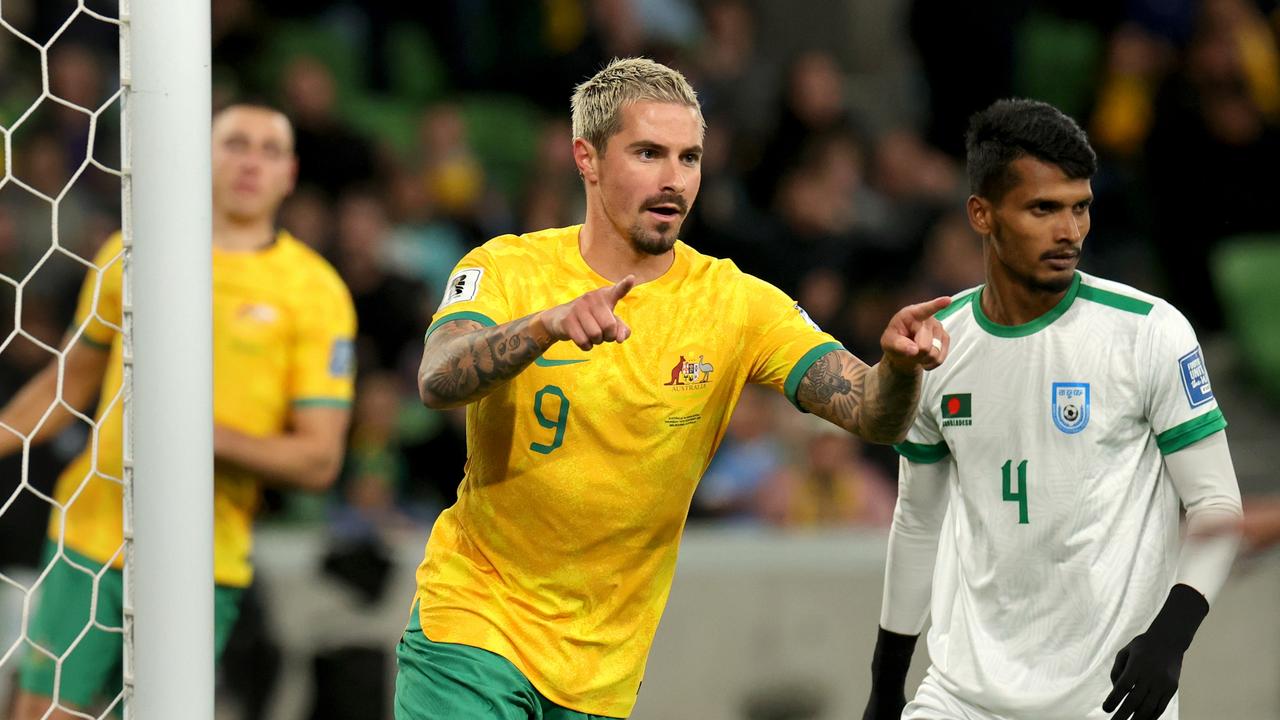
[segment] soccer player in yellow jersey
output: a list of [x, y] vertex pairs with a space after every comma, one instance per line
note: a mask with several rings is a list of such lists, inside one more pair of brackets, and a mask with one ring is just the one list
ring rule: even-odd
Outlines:
[[[220, 652], [237, 615], [237, 598], [251, 579], [252, 523], [261, 483], [320, 492], [330, 486], [341, 464], [352, 392], [354, 311], [346, 286], [323, 258], [274, 224], [277, 209], [295, 182], [292, 128], [284, 114], [262, 106], [236, 104], [215, 115], [212, 128], [213, 209], [214, 487], [214, 557], [216, 649]], [[46, 553], [53, 566], [38, 585], [38, 604], [26, 630], [31, 646], [24, 655], [16, 716], [20, 720], [71, 718], [68, 709], [97, 713], [94, 704], [116, 696], [121, 684], [121, 634], [100, 628], [121, 628], [122, 492], [122, 408], [117, 395], [121, 382], [121, 241], [118, 234], [104, 245], [84, 283], [63, 359], [61, 401], [83, 409], [101, 388], [95, 439], [58, 479]], [[34, 378], [0, 412], [0, 421], [28, 436], [54, 401], [59, 372], [56, 361]], [[73, 418], [58, 407], [33, 436], [33, 443], [52, 437]], [[0, 454], [19, 451], [23, 441], [11, 432], [0, 432]], [[96, 587], [96, 625], [80, 636], [90, 622]]]
[[949, 340], [932, 315], [950, 302], [945, 297], [898, 311], [882, 336], [883, 360], [870, 368], [811, 323], [796, 303], [774, 287], [677, 240], [678, 229], [698, 193], [704, 124], [695, 94], [680, 73], [644, 58], [614, 61], [576, 89], [572, 103], [573, 155], [585, 185], [587, 206], [584, 225], [493, 239], [461, 259], [428, 332], [418, 381], [423, 402], [434, 408], [467, 406], [468, 460], [457, 503], [440, 515], [428, 541], [408, 627], [398, 648], [396, 716], [399, 720], [550, 720], [628, 716], [634, 704], [651, 642], [667, 598], [691, 495], [721, 438], [744, 383], [762, 383], [785, 393], [795, 404], [873, 442], [899, 441], [912, 423], [923, 371], [944, 361]]

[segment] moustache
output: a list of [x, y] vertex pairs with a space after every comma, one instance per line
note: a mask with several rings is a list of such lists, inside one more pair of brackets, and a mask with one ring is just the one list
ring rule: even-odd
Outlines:
[[671, 193], [664, 193], [646, 199], [642, 207], [646, 210], [653, 207], [664, 205], [674, 205], [682, 215], [687, 214], [688, 204], [686, 200], [682, 195]]

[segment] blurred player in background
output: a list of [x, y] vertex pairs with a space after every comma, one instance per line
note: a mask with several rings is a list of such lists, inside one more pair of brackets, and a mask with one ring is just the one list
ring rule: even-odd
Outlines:
[[560, 719], [628, 716], [635, 702], [649, 648], [670, 589], [680, 538], [696, 483], [710, 461], [745, 383], [769, 385], [806, 410], [874, 442], [894, 442], [910, 424], [923, 371], [943, 361], [948, 341], [931, 315], [949, 302], [945, 297], [898, 311], [882, 336], [883, 361], [870, 368], [813, 325], [798, 305], [778, 289], [681, 243], [676, 236], [700, 188], [703, 120], [696, 96], [681, 74], [650, 60], [617, 60], [577, 88], [572, 101], [573, 155], [586, 189], [587, 207], [584, 225], [492, 239], [458, 263], [427, 337], [418, 383], [424, 403], [437, 408], [468, 405], [468, 461], [456, 504], [441, 514], [428, 541], [410, 624], [398, 649], [396, 716], [402, 720], [434, 718]]
[[[1169, 303], [1129, 287], [1082, 273], [1075, 268], [1089, 227], [1095, 156], [1083, 131], [1069, 118], [1044, 102], [999, 101], [972, 119], [967, 140], [970, 225], [983, 237], [987, 284], [960, 294], [940, 316], [958, 349], [945, 366], [926, 375], [916, 422], [901, 445], [899, 496], [890, 541], [879, 636], [873, 662], [873, 691], [864, 718], [1175, 718], [1182, 657], [1229, 571], [1239, 536], [1199, 537], [1197, 532], [1240, 517], [1240, 496], [1219, 411], [1194, 331]], [[904, 683], [917, 635], [930, 614], [929, 652], [932, 664], [913, 701], [905, 706]], [[1180, 544], [1179, 503], [1187, 507], [1188, 538]]]
[[[277, 208], [293, 188], [296, 164], [291, 126], [284, 114], [260, 105], [234, 105], [216, 114], [212, 125], [213, 247], [215, 647], [220, 652], [235, 621], [239, 596], [251, 579], [252, 524], [262, 482], [285, 488], [321, 491], [330, 486], [341, 465], [352, 392], [354, 312], [346, 287], [324, 259], [274, 224]], [[63, 359], [61, 401], [79, 410], [87, 407], [100, 389], [96, 435], [58, 480], [45, 555], [54, 564], [41, 583], [26, 637], [58, 658], [75, 645], [59, 666], [54, 657], [28, 646], [24, 657], [15, 717], [22, 720], [73, 718], [61, 709], [45, 714], [54, 698], [59, 707], [84, 711], [120, 693], [122, 634], [93, 627], [82, 637], [96, 596], [96, 622], [107, 627], [122, 627], [122, 408], [116, 396], [122, 380], [121, 292], [122, 240], [117, 233], [100, 250], [82, 288], [76, 318]], [[0, 410], [0, 421], [27, 435], [56, 400], [59, 368], [55, 360]], [[50, 439], [74, 417], [59, 406], [44, 422], [32, 442]], [[21, 451], [21, 438], [0, 432], [0, 454]]]

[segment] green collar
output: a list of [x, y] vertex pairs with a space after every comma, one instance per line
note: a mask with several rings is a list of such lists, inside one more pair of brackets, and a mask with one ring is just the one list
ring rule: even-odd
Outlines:
[[1081, 287], [1081, 274], [1076, 271], [1071, 285], [1062, 299], [1051, 309], [1036, 319], [1020, 325], [1011, 326], [998, 324], [986, 316], [982, 309], [981, 296], [985, 284], [974, 294], [972, 301], [974, 317], [979, 326], [992, 335], [1004, 338], [1015, 338], [1029, 336], [1049, 326], [1069, 309], [1078, 295]]

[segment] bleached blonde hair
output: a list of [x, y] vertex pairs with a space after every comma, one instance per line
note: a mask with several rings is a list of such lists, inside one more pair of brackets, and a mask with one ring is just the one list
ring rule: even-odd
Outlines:
[[581, 138], [590, 143], [602, 154], [609, 138], [621, 129], [621, 109], [631, 103], [642, 101], [664, 102], [683, 105], [697, 109], [704, 131], [705, 123], [695, 91], [681, 73], [665, 65], [643, 57], [616, 58], [594, 76], [576, 87], [571, 100], [573, 138]]

